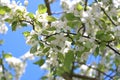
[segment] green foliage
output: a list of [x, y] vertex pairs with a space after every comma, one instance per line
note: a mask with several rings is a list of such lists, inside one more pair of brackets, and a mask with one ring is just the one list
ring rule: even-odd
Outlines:
[[0, 44], [1, 46], [4, 42], [4, 40], [0, 40]]
[[12, 55], [8, 53], [4, 53], [3, 56], [3, 58], [8, 58], [12, 57]]
[[51, 16], [47, 16], [47, 18], [45, 18], [49, 21], [47, 22], [52, 22], [57, 20], [55, 17]]
[[53, 37], [50, 37], [46, 40], [49, 42], [50, 42], [56, 39], [56, 38], [52, 36]]
[[26, 37], [27, 37], [31, 34], [30, 33], [29, 31], [25, 31], [24, 33], [23, 31], [23, 35]]
[[35, 45], [30, 49], [30, 53], [35, 53], [37, 50], [37, 45]]
[[45, 62], [45, 60], [44, 59], [40, 59], [37, 61], [33, 63], [37, 65], [39, 66], [42, 66]]
[[69, 72], [71, 68], [72, 64], [74, 60], [74, 52], [70, 50], [69, 51], [69, 52], [65, 54], [65, 58], [63, 63], [64, 65], [63, 64], [65, 71], [65, 72]]
[[6, 13], [10, 12], [11, 10], [9, 7], [5, 6], [0, 6], [0, 15], [4, 15]]
[[38, 12], [41, 14], [43, 14], [47, 12], [47, 9], [45, 5], [41, 4], [39, 5], [38, 6]]
[[94, 55], [96, 58], [99, 54], [99, 47], [97, 46], [95, 50]]
[[46, 53], [50, 50], [50, 47], [46, 47], [46, 49], [45, 47], [43, 51], [41, 52]]
[[18, 22], [19, 21], [15, 21], [13, 22], [12, 23], [12, 31], [16, 31], [17, 26]]
[[112, 38], [113, 32], [108, 31], [110, 32], [106, 32], [101, 30], [97, 32], [96, 37], [98, 39], [101, 41], [106, 42], [112, 40], [113, 40], [113, 36]]
[[28, 16], [32, 19], [34, 19], [35, 18], [33, 13], [28, 13], [27, 16]]
[[73, 21], [77, 19], [77, 17], [75, 17], [73, 13], [67, 13], [66, 15], [65, 13], [65, 18], [69, 21]]
[[77, 4], [77, 7], [76, 7], [78, 11], [79, 11], [83, 10], [83, 6], [79, 4]]

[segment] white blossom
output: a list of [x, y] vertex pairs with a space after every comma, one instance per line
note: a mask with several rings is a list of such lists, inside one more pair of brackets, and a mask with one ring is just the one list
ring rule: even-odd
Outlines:
[[28, 0], [24, 0], [24, 5], [27, 6], [28, 4]]
[[14, 68], [15, 72], [16, 72], [15, 75], [16, 80], [19, 80], [22, 74], [24, 73], [26, 65], [24, 62], [21, 62], [23, 61], [18, 58], [14, 57], [8, 57], [10, 58], [6, 58], [6, 62], [13, 68]]
[[29, 52], [27, 52], [22, 56], [21, 57], [22, 60], [27, 60], [28, 59], [33, 60], [35, 57], [33, 54], [28, 51]]
[[8, 30], [8, 26], [7, 28], [6, 24], [1, 24], [0, 29], [0, 34], [5, 34]]

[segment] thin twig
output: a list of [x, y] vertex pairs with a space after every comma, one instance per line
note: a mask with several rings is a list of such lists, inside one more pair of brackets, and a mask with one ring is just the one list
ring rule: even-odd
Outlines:
[[[111, 22], [113, 25], [117, 26], [117, 24], [115, 24], [115, 23], [106, 12], [104, 8], [100, 6], [100, 7], [103, 12]], [[98, 3], [98, 1], [96, 0], [94, 1]]]

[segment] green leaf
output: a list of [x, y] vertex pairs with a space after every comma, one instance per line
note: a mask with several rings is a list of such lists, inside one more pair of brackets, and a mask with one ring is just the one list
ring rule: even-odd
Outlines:
[[52, 36], [53, 37], [50, 37], [46, 40], [49, 42], [50, 42], [56, 39], [56, 38]]
[[0, 44], [1, 46], [4, 42], [4, 40], [0, 40]]
[[98, 39], [102, 41], [106, 41], [104, 42], [110, 41], [114, 39], [112, 36], [113, 36], [113, 32], [109, 31], [108, 32], [102, 31], [101, 30], [97, 32], [96, 37]]
[[27, 26], [27, 25], [28, 24], [24, 23], [19, 24], [24, 27]]
[[32, 19], [34, 19], [34, 14], [32, 13], [28, 13], [27, 16], [28, 16]]
[[38, 6], [38, 11], [41, 15], [42, 14], [47, 12], [47, 9], [45, 5], [41, 4], [39, 5]]
[[64, 67], [65, 71], [69, 72], [70, 69], [73, 61], [74, 61], [74, 52], [70, 50], [71, 51], [67, 51], [69, 52], [65, 54], [64, 65]]
[[54, 17], [52, 16], [47, 16], [46, 20], [47, 19], [50, 23], [51, 22], [58, 20]]
[[23, 31], [23, 35], [26, 37], [28, 37], [30, 34], [30, 32], [28, 31], [24, 32]]
[[33, 36], [32, 34], [32, 39], [37, 40], [38, 40], [38, 36], [39, 35], [35, 34]]
[[30, 53], [35, 53], [37, 50], [37, 45], [35, 45], [30, 49]]
[[41, 59], [33, 63], [40, 66], [42, 66], [45, 62], [45, 60], [43, 59]]
[[41, 42], [39, 42], [41, 48], [43, 49], [44, 48], [44, 44]]
[[12, 24], [12, 31], [16, 31], [17, 25], [18, 22], [16, 21], [15, 20]]
[[119, 43], [116, 47], [120, 49], [120, 45]]
[[8, 18], [4, 20], [7, 21], [5, 22], [11, 23], [13, 19]]
[[50, 47], [47, 47], [41, 52], [46, 53], [50, 50]]
[[96, 47], [94, 54], [95, 57], [97, 57], [99, 53], [99, 47]]
[[51, 31], [53, 31], [57, 29], [54, 27], [50, 27], [46, 30]]
[[76, 7], [78, 11], [79, 11], [83, 10], [83, 6], [79, 4], [77, 4], [77, 7]]
[[6, 13], [11, 11], [11, 9], [9, 7], [5, 6], [0, 6], [0, 15], [4, 15]]
[[7, 53], [4, 53], [3, 56], [3, 58], [8, 58], [12, 57], [12, 55]]
[[76, 18], [73, 13], [69, 13], [65, 14], [65, 16], [68, 21], [72, 21], [76, 19]]
[[49, 78], [46, 76], [44, 76], [40, 79], [43, 80], [47, 80]]
[[62, 53], [58, 53], [58, 58], [62, 63], [64, 60], [64, 55]]
[[81, 25], [81, 22], [79, 21], [68, 21], [67, 24], [69, 27], [74, 28], [77, 26]]

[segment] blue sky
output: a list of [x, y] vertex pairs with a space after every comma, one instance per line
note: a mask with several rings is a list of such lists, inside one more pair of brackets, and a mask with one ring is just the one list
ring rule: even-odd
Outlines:
[[[27, 52], [30, 48], [31, 47], [25, 44], [25, 39], [23, 35], [22, 34], [23, 31], [31, 30], [32, 29], [29, 25], [29, 27], [24, 27], [26, 28], [19, 29], [16, 31], [12, 32], [10, 26], [9, 27], [8, 25], [9, 29], [7, 33], [8, 34], [2, 35], [0, 33], [0, 39], [4, 39], [5, 43], [1, 46], [0, 47], [0, 53], [3, 51], [12, 53], [13, 56], [18, 57], [22, 56], [23, 54]], [[28, 61], [28, 64], [25, 72], [21, 78], [21, 80], [29, 80], [27, 79], [32, 80], [40, 80], [40, 77], [46, 74], [46, 71], [45, 70], [41, 70], [37, 65], [33, 65], [33, 61]], [[44, 4], [44, 0], [28, 0], [29, 2], [28, 7], [27, 5], [27, 10], [30, 12], [36, 13], [34, 12], [36, 11], [39, 4]], [[53, 4], [51, 6], [52, 11], [57, 12], [61, 11], [60, 4], [59, 5], [59, 0], [55, 0], [57, 1]], [[22, 2], [25, 0], [20, 0], [18, 1], [21, 1]], [[89, 0], [89, 2], [90, 2], [94, 0]], [[17, 2], [18, 0], [16, 0]]]

